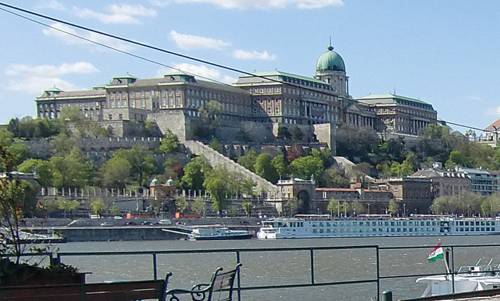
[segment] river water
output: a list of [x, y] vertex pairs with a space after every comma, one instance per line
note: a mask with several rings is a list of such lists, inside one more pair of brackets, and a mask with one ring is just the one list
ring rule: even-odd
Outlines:
[[[437, 237], [385, 237], [383, 238], [340, 238], [324, 239], [216, 241], [186, 241], [178, 240], [156, 241], [97, 242], [66, 243], [57, 246], [61, 252], [140, 251], [167, 250], [199, 250], [229, 248], [269, 248], [292, 247], [346, 246], [378, 245], [383, 246], [430, 246], [422, 249], [380, 250], [380, 276], [445, 272], [445, 268], [443, 262], [427, 263], [427, 255], [438, 241]], [[241, 286], [252, 286], [306, 283], [310, 282], [309, 251], [267, 251], [263, 252], [241, 253], [241, 260], [243, 266], [241, 272]], [[376, 253], [374, 249], [352, 249], [350, 250], [326, 250], [316, 251], [314, 259], [315, 283], [370, 279], [376, 279]], [[152, 279], [152, 255], [128, 255], [126, 256], [85, 256], [81, 257], [63, 256], [61, 262], [75, 266], [84, 272], [92, 272], [87, 277], [87, 282]], [[199, 282], [207, 282], [217, 266], [228, 268], [233, 267], [236, 261], [234, 253], [210, 253], [208, 254], [184, 254], [158, 255], [158, 274], [161, 278], [169, 271], [174, 273], [170, 287], [179, 287], [188, 288]], [[311, 288], [272, 289], [255, 291], [242, 291], [242, 300], [376, 300], [376, 283], [363, 284], [332, 286], [322, 286]], [[480, 257], [485, 264], [491, 259], [498, 264], [500, 260], [500, 247], [455, 248], [455, 267], [475, 264]], [[395, 299], [417, 297], [423, 292], [424, 286], [415, 284], [416, 277], [382, 280], [380, 291], [393, 290]], [[500, 244], [500, 236], [483, 236], [451, 237], [440, 237], [442, 243], [446, 245], [473, 245]]]

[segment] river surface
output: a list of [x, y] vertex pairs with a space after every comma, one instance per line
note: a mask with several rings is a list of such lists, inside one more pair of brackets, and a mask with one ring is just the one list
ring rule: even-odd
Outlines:
[[[283, 240], [187, 241], [178, 240], [160, 241], [90, 242], [69, 243], [57, 245], [59, 252], [142, 251], [165, 250], [199, 250], [233, 248], [271, 248], [294, 247], [346, 246], [378, 245], [383, 246], [430, 246], [422, 249], [380, 250], [380, 276], [432, 273], [444, 272], [445, 268], [442, 262], [428, 263], [426, 257], [439, 239], [435, 237], [385, 237], [383, 238], [344, 238]], [[263, 252], [241, 252], [241, 286], [249, 286], [310, 283], [311, 276], [309, 251], [267, 251]], [[340, 281], [376, 279], [376, 253], [374, 249], [350, 249], [346, 250], [315, 250], [314, 262], [315, 278], [316, 283]], [[152, 255], [136, 255], [100, 256], [62, 256], [62, 263], [74, 265], [84, 272], [92, 272], [87, 277], [87, 282], [152, 279]], [[170, 270], [174, 275], [169, 287], [188, 288], [197, 283], [207, 282], [217, 266], [228, 268], [234, 266], [236, 259], [234, 253], [211, 253], [207, 254], [182, 254], [158, 255], [157, 261], [159, 277], [163, 277]], [[242, 300], [376, 300], [376, 283], [348, 285], [242, 291]], [[485, 264], [491, 259], [496, 263], [500, 263], [500, 247], [478, 247], [479, 245], [494, 244], [500, 245], [500, 236], [485, 236], [451, 237], [440, 237], [444, 245], [472, 245], [477, 246], [472, 248], [456, 248], [454, 253], [455, 267], [475, 264], [480, 257]], [[390, 290], [394, 291], [394, 299], [417, 297], [423, 292], [424, 286], [415, 284], [416, 277], [381, 280], [381, 291]]]

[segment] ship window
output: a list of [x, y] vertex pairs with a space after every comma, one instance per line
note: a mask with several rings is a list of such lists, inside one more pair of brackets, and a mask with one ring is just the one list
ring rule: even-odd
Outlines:
[[327, 231], [327, 233], [331, 233], [331, 229], [328, 228]]
[[477, 227], [476, 226], [476, 231], [481, 231], [479, 229], [481, 228]]
[[408, 231], [409, 232], [413, 232], [413, 228], [409, 228]]
[[326, 226], [329, 227], [331, 226], [330, 222], [326, 222]]
[[495, 231], [495, 227], [493, 227], [492, 226], [491, 231]]
[[392, 230], [389, 232], [394, 232], [396, 230], [393, 228], [389, 229]]
[[313, 229], [313, 233], [317, 233], [317, 229]]
[[481, 231], [485, 231], [485, 228], [483, 227], [481, 227]]
[[319, 232], [322, 233], [325, 231], [322, 229], [321, 228]]

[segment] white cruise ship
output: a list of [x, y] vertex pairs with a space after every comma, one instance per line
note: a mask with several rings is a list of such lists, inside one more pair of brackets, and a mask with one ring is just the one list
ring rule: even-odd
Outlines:
[[427, 215], [417, 215], [405, 218], [394, 218], [387, 215], [366, 215], [355, 218], [339, 219], [332, 218], [328, 215], [303, 215], [292, 218], [275, 218], [263, 222], [261, 227], [257, 234], [257, 238], [262, 239], [305, 238], [359, 237], [392, 236], [428, 236], [451, 235], [485, 235], [500, 234], [500, 219], [490, 218], [474, 218]]

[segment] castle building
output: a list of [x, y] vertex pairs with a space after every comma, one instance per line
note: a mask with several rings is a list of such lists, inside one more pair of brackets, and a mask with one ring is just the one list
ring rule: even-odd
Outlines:
[[423, 101], [413, 98], [406, 97], [394, 94], [385, 94], [381, 95], [369, 95], [358, 99], [358, 102], [367, 105], [374, 110], [377, 117], [377, 123], [375, 127], [379, 132], [387, 133], [394, 133], [417, 136], [422, 134], [423, 130], [429, 125], [437, 122], [437, 112], [433, 109], [432, 105]]
[[242, 131], [251, 136], [252, 140], [256, 142], [268, 140], [277, 134], [278, 125], [298, 127], [308, 137], [327, 143], [334, 150], [335, 131], [338, 126], [345, 126], [371, 129], [379, 132], [409, 135], [419, 135], [427, 125], [436, 121], [436, 113], [431, 105], [416, 99], [394, 95], [369, 96], [356, 100], [349, 95], [349, 78], [346, 73], [344, 59], [330, 46], [317, 60], [315, 76], [311, 77], [297, 75], [280, 71], [260, 73], [255, 76], [241, 76], [234, 85], [229, 85], [200, 80], [191, 75], [181, 74], [168, 74], [161, 78], [139, 79], [129, 74], [114, 77], [109, 84], [82, 91], [62, 91], [56, 88], [49, 89], [36, 99], [38, 117], [47, 118], [59, 118], [64, 107], [78, 107], [88, 119], [99, 122], [116, 136], [130, 136], [148, 120], [155, 122], [163, 132], [168, 128], [183, 140], [196, 138], [196, 128], [206, 127], [201, 118], [201, 111], [212, 101], [216, 101], [221, 105], [217, 118], [221, 120], [217, 130], [220, 136], [230, 140]]

